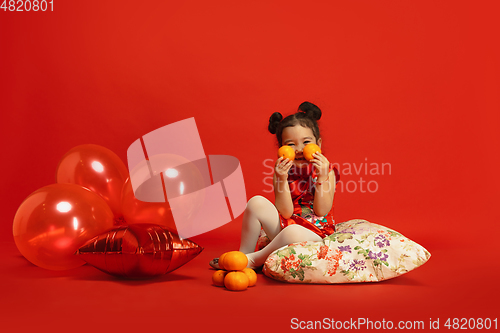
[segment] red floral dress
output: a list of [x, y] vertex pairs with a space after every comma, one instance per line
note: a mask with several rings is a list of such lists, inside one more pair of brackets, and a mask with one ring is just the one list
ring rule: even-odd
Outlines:
[[[283, 229], [292, 224], [298, 224], [314, 232], [323, 238], [335, 232], [335, 222], [333, 212], [334, 207], [332, 203], [332, 209], [324, 216], [316, 216], [313, 210], [313, 206], [315, 187], [317, 181], [317, 177], [314, 165], [310, 164], [305, 168], [297, 168], [294, 166], [289, 170], [288, 181], [289, 186], [294, 208], [292, 216], [286, 220], [280, 213], [280, 222]], [[340, 175], [337, 169], [330, 163], [329, 171], [334, 171], [337, 183], [340, 179]]]

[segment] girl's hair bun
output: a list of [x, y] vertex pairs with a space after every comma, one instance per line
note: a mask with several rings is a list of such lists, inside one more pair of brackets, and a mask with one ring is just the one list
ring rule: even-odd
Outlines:
[[322, 115], [322, 113], [320, 109], [314, 104], [306, 101], [306, 102], [301, 103], [299, 106], [298, 111], [301, 112], [305, 113], [306, 116], [316, 121], [320, 119]]
[[280, 112], [274, 112], [271, 116], [269, 120], [269, 122], [268, 129], [271, 134], [276, 134], [277, 130], [277, 128], [283, 117]]

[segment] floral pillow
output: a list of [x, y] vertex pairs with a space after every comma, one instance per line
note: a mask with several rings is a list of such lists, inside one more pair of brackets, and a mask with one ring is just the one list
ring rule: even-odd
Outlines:
[[[268, 257], [263, 268], [264, 274], [276, 280], [293, 283], [340, 283], [375, 282], [393, 278], [408, 272], [424, 264], [432, 256], [426, 249], [395, 231], [380, 225], [357, 219], [337, 224], [335, 233], [317, 242], [307, 242], [295, 243], [277, 250]], [[258, 245], [262, 246], [265, 242], [265, 235], [261, 235]]]

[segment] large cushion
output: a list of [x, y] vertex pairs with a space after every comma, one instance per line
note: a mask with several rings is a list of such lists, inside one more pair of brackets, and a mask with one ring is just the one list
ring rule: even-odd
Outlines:
[[317, 242], [306, 242], [290, 244], [275, 251], [267, 259], [263, 268], [264, 274], [276, 280], [293, 283], [338, 283], [375, 282], [393, 278], [408, 272], [424, 264], [432, 256], [425, 248], [392, 229], [363, 220], [356, 219], [337, 224], [335, 233]]

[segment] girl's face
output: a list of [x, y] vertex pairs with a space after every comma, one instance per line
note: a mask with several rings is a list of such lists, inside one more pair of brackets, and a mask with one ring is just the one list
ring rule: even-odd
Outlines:
[[295, 155], [294, 166], [301, 168], [306, 167], [309, 163], [304, 157], [302, 152], [305, 145], [312, 143], [316, 144], [321, 147], [321, 138], [316, 141], [315, 137], [311, 129], [300, 125], [296, 125], [296, 126], [284, 128], [282, 134], [282, 141], [283, 145], [287, 145], [292, 147], [295, 151], [296, 157]]

